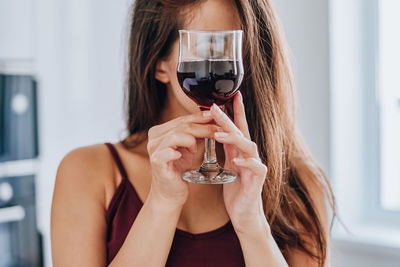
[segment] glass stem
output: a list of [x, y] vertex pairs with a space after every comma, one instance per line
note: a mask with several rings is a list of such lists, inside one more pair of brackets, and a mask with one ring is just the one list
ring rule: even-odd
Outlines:
[[210, 171], [214, 171], [219, 169], [220, 167], [217, 161], [215, 147], [215, 140], [213, 139], [205, 138], [205, 149], [203, 162], [201, 166], [201, 170]]

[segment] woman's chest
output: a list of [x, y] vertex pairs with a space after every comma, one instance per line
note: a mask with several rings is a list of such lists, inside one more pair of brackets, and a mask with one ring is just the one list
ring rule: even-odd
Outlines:
[[230, 226], [222, 228], [207, 233], [191, 236], [185, 236], [177, 230], [171, 248], [166, 265], [168, 267], [182, 267], [180, 266], [203, 267], [205, 266], [210, 267], [240, 267], [245, 266], [243, 255], [239, 241], [232, 227]]

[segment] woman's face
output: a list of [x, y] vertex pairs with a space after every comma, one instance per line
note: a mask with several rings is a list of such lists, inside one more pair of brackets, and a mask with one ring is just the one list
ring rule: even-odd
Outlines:
[[[189, 13], [190, 19], [187, 19], [183, 29], [190, 30], [237, 30], [241, 29], [239, 15], [233, 0], [209, 0], [194, 8]], [[179, 51], [179, 38], [172, 46], [171, 53], [167, 58], [160, 60], [157, 69], [156, 78], [167, 85], [168, 95], [168, 104], [173, 105], [179, 105], [179, 108], [185, 113], [194, 113], [199, 111], [197, 104], [186, 95], [181, 88], [178, 82], [176, 72], [178, 63]]]

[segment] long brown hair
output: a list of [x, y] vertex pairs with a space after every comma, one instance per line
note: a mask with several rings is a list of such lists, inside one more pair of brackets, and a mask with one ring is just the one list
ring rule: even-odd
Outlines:
[[[322, 204], [316, 202], [321, 199], [329, 203], [333, 216], [335, 212], [334, 198], [328, 181], [324, 173], [312, 157], [298, 133], [295, 122], [295, 87], [287, 55], [287, 46], [274, 10], [269, 0], [235, 0], [244, 33], [243, 53], [244, 77], [240, 90], [242, 92], [251, 139], [257, 144], [260, 158], [268, 168], [268, 175], [262, 191], [264, 210], [274, 237], [284, 256], [288, 257], [292, 249], [298, 249], [317, 259], [321, 267], [325, 263], [327, 252], [327, 240], [330, 229], [325, 229], [317, 207]], [[130, 28], [129, 66], [126, 96], [127, 127], [130, 137], [121, 142], [128, 148], [132, 148], [146, 139], [148, 129], [156, 124], [164, 107], [166, 95], [166, 86], [155, 79], [156, 61], [168, 55], [172, 45], [178, 37], [178, 30], [182, 25], [182, 14], [178, 15], [176, 10], [188, 10], [187, 6], [198, 5], [205, 0], [184, 1], [180, 0], [136, 0], [132, 10], [132, 20]], [[228, 115], [233, 116], [232, 107], [227, 105]], [[312, 193], [315, 189], [322, 198], [317, 199]]]

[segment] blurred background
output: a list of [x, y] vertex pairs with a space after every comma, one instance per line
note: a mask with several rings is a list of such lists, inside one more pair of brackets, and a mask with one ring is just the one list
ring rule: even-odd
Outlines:
[[[51, 266], [50, 239], [50, 213], [52, 194], [57, 166], [64, 155], [76, 147], [109, 141], [114, 142], [124, 137], [123, 90], [129, 23], [129, 8], [133, 0], [106, 1], [102, 0], [0, 0], [0, 266]], [[400, 0], [272, 0], [279, 16], [289, 44], [296, 82], [298, 87], [298, 123], [308, 145], [330, 178], [337, 199], [339, 215], [348, 232], [337, 221], [333, 231], [333, 244], [331, 250], [332, 266], [400, 266], [400, 81], [399, 76], [400, 48]]]

